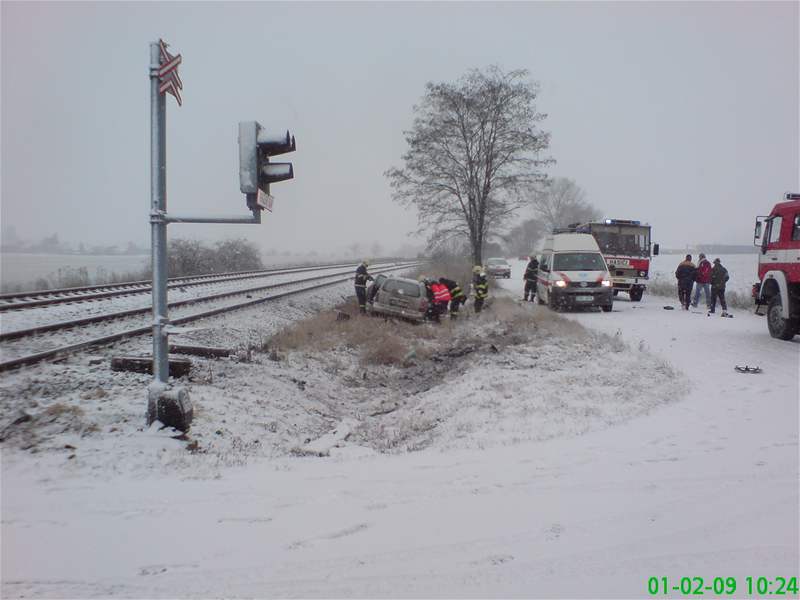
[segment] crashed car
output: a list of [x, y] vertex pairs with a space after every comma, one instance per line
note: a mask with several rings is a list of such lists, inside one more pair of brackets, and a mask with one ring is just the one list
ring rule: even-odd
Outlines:
[[505, 258], [489, 258], [487, 262], [486, 269], [487, 274], [496, 278], [500, 277], [507, 278], [511, 278], [511, 268]]
[[378, 314], [397, 317], [414, 321], [420, 321], [424, 320], [429, 307], [429, 302], [424, 284], [412, 279], [390, 276], [384, 277], [379, 276], [368, 291], [367, 311], [371, 314]]

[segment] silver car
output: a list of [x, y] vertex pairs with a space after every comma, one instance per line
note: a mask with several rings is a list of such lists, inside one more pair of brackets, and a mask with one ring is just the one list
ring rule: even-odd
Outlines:
[[498, 277], [511, 278], [511, 267], [508, 263], [505, 258], [489, 258], [487, 262], [486, 269], [487, 274], [496, 278]]
[[429, 305], [426, 288], [424, 284], [412, 279], [390, 276], [375, 282], [375, 287], [369, 291], [372, 301], [367, 303], [367, 311], [373, 314], [381, 314], [398, 317], [415, 321], [421, 321], [425, 318]]

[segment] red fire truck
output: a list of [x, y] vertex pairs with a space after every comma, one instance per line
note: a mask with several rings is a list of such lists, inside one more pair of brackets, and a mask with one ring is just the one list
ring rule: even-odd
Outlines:
[[[632, 302], [640, 302], [649, 276], [651, 253], [651, 226], [635, 220], [607, 219], [601, 221], [586, 223], [577, 225], [576, 230], [593, 234], [606, 260], [612, 279], [615, 296], [619, 291], [627, 292]], [[659, 255], [659, 245], [655, 243], [652, 247], [652, 255]]]
[[800, 332], [800, 193], [786, 193], [784, 202], [776, 203], [769, 216], [757, 216], [754, 234], [754, 244], [762, 248], [759, 256], [758, 275], [759, 282], [753, 286], [753, 294], [758, 310], [762, 305], [767, 305], [767, 322], [770, 336], [788, 341]]

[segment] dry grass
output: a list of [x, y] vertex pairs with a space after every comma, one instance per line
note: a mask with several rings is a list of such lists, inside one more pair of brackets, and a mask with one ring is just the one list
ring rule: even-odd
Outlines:
[[[455, 322], [445, 318], [440, 324], [416, 324], [397, 319], [360, 315], [354, 302], [343, 304], [303, 321], [296, 322], [275, 335], [262, 345], [261, 350], [277, 356], [286, 351], [300, 351], [312, 353], [322, 353], [337, 350], [356, 351], [364, 365], [383, 365], [406, 366], [416, 359], [425, 359], [449, 349], [483, 345], [490, 343], [499, 347], [527, 343], [537, 338], [553, 336], [570, 340], [587, 339], [587, 331], [579, 323], [563, 318], [548, 311], [533, 311], [507, 298], [492, 298], [480, 317], [464, 311]], [[336, 318], [342, 314], [349, 315], [347, 319]]]
[[[432, 335], [429, 327], [398, 320], [360, 315], [356, 306], [352, 302], [338, 306], [332, 310], [324, 311], [309, 319], [295, 323], [275, 335], [266, 344], [272, 350], [300, 350], [314, 352], [325, 352], [343, 348], [360, 350], [362, 360], [369, 364], [398, 365], [402, 364], [418, 338], [427, 338]], [[349, 319], [338, 318], [340, 314], [349, 315]]]
[[42, 415], [50, 420], [54, 420], [61, 417], [65, 417], [69, 419], [78, 419], [84, 416], [84, 410], [78, 406], [70, 405], [61, 402], [50, 405], [42, 411]]

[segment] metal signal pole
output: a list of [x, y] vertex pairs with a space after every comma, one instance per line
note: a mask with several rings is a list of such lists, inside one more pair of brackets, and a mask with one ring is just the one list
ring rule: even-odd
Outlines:
[[[153, 330], [153, 368], [154, 382], [166, 385], [168, 378], [168, 340], [164, 328], [168, 322], [167, 289], [167, 262], [166, 258], [167, 236], [167, 224], [163, 216], [166, 211], [166, 96], [159, 91], [160, 83], [161, 50], [159, 42], [151, 42], [150, 48], [151, 110], [151, 208], [150, 215], [151, 229]], [[152, 421], [156, 413], [156, 394], [150, 394], [148, 405], [148, 421]]]

